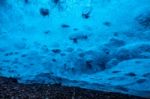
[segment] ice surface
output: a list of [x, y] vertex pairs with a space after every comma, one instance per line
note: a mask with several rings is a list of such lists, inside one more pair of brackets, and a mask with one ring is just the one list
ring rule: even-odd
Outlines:
[[119, 92], [146, 97], [150, 97], [150, 0], [0, 0], [0, 76], [14, 77], [23, 83], [60, 83], [69, 86], [76, 86], [98, 90]]

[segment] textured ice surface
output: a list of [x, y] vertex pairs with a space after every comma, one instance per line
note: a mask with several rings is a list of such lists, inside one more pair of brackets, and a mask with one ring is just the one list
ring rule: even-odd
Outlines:
[[146, 97], [150, 97], [150, 0], [0, 0], [0, 76], [15, 77], [21, 82], [26, 83], [59, 83], [70, 86], [77, 86], [92, 89], [107, 91], [112, 91], [131, 94]]

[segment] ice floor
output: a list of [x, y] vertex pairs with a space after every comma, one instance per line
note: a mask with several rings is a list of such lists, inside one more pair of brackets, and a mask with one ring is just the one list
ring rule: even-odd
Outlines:
[[150, 0], [0, 0], [0, 76], [13, 77], [17, 78], [21, 83], [57, 83], [69, 86], [78, 86], [80, 87], [98, 90], [119, 92], [141, 96], [150, 98]]

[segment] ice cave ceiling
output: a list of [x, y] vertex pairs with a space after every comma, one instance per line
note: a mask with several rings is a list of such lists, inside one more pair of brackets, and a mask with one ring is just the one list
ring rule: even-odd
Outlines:
[[70, 86], [77, 86], [92, 89], [118, 92], [131, 94], [146, 97], [150, 97], [150, 0], [0, 0], [0, 76], [13, 77], [17, 78], [21, 83], [59, 83]]

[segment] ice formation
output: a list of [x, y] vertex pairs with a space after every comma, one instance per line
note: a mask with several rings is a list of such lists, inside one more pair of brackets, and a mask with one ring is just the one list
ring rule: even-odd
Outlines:
[[98, 90], [120, 92], [145, 97], [150, 97], [150, 0], [0, 0], [0, 76], [13, 77], [17, 78], [21, 83], [58, 83], [69, 86], [76, 86], [85, 88]]

